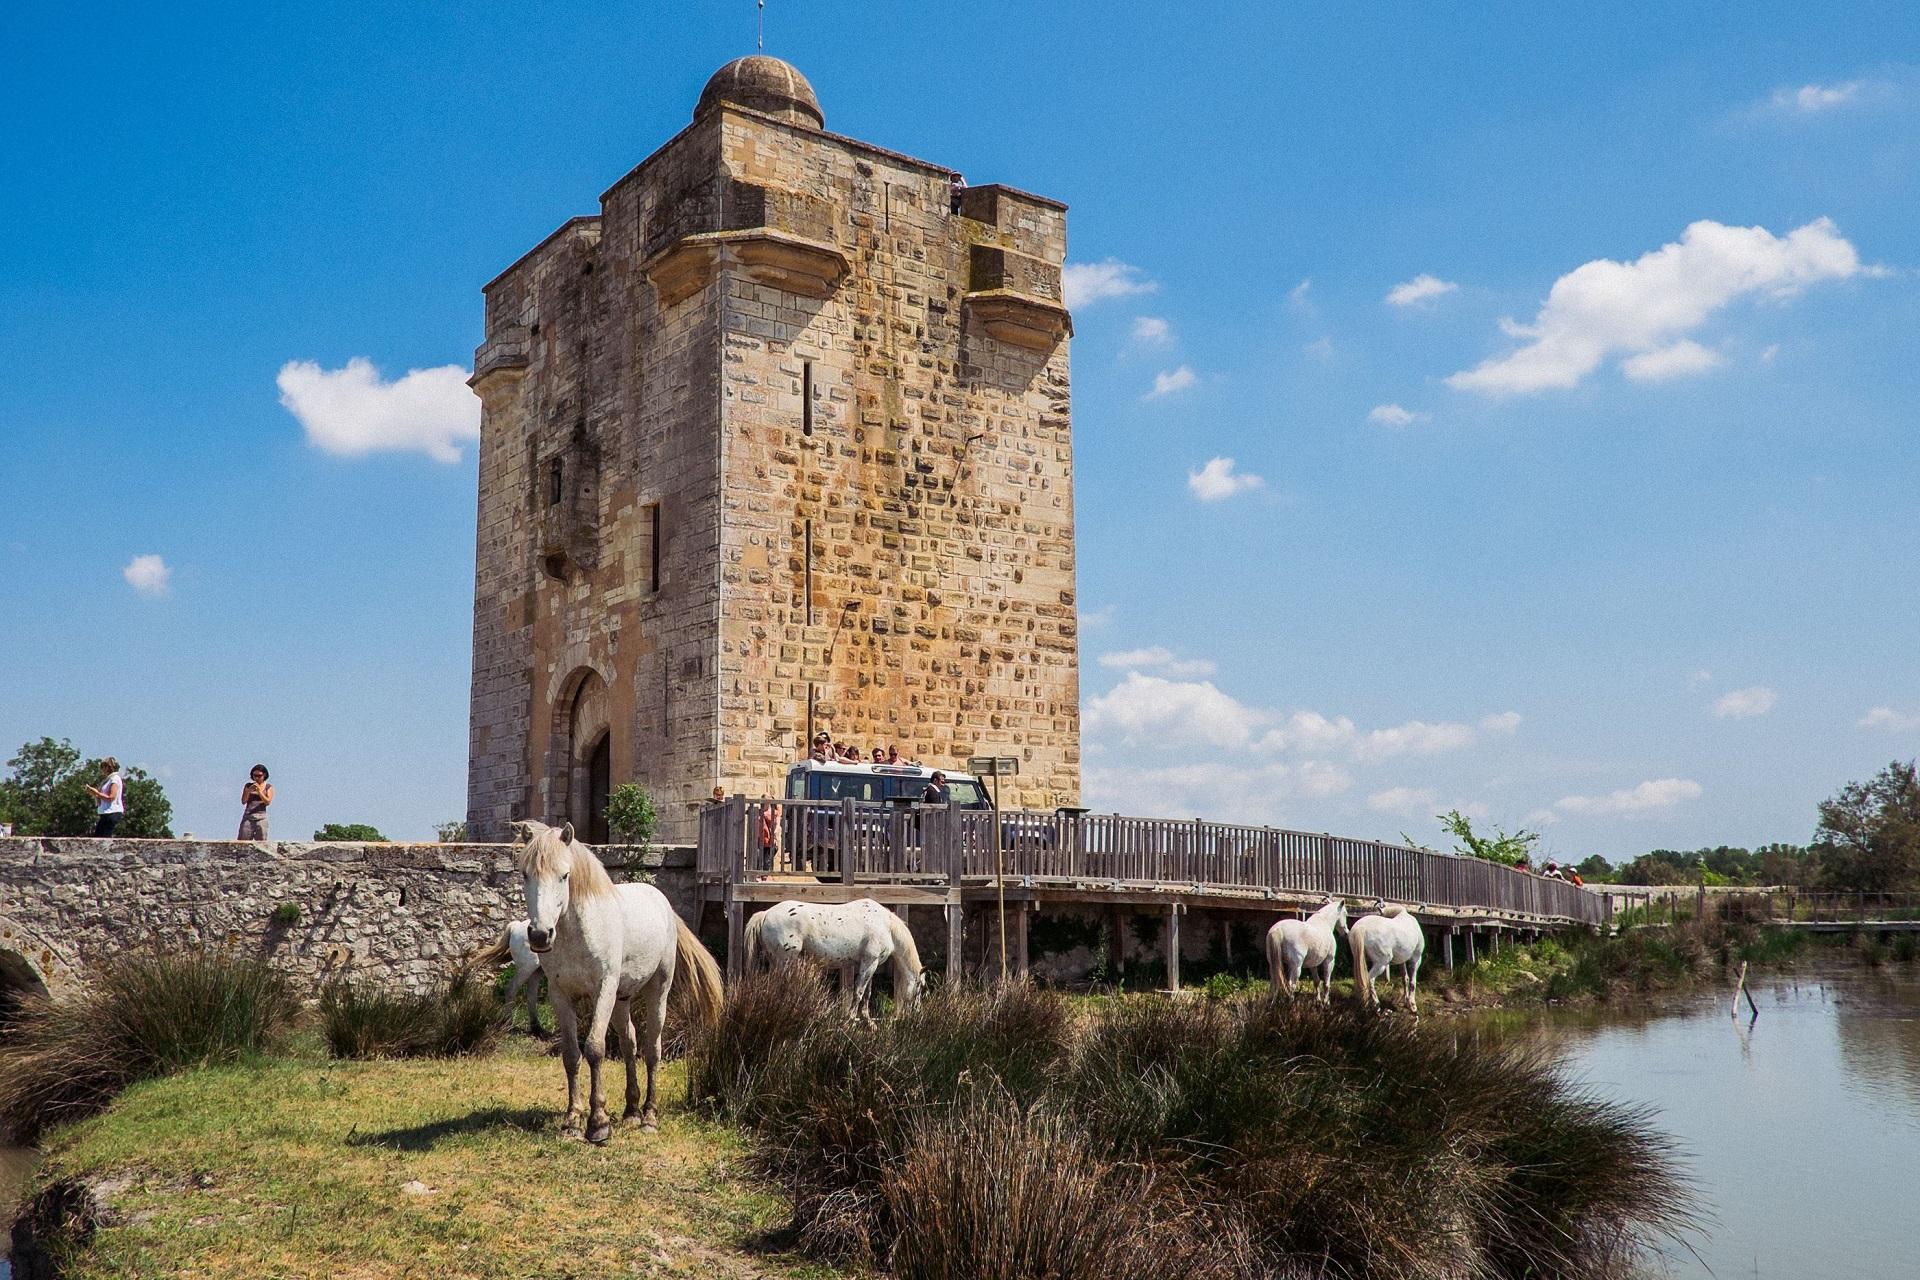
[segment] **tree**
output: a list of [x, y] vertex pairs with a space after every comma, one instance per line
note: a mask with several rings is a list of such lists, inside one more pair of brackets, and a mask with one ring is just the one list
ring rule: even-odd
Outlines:
[[1868, 781], [1847, 783], [1836, 795], [1820, 804], [1812, 851], [1820, 858], [1820, 880], [1828, 888], [1882, 892], [1905, 889], [1920, 883], [1920, 782], [1915, 763], [1894, 761]]
[[657, 815], [654, 803], [646, 790], [637, 783], [628, 782], [612, 789], [608, 799], [605, 815], [611, 835], [623, 843], [646, 844], [651, 842], [657, 825]]
[[372, 825], [361, 823], [327, 823], [314, 833], [314, 840], [321, 842], [387, 842], [387, 838]]
[[[11, 822], [17, 834], [44, 836], [83, 836], [92, 833], [96, 820], [96, 801], [85, 788], [99, 779], [100, 758], [83, 760], [70, 741], [45, 738], [23, 745], [8, 763], [9, 774], [0, 783], [0, 822]], [[124, 814], [117, 835], [144, 838], [170, 838], [171, 804], [160, 781], [136, 766], [122, 767]]]
[[464, 843], [467, 839], [467, 824], [463, 821], [452, 821], [444, 823], [437, 824], [435, 828], [438, 840], [442, 843]]
[[1524, 857], [1529, 857], [1540, 835], [1524, 829], [1511, 833], [1495, 826], [1492, 836], [1481, 836], [1475, 833], [1468, 818], [1456, 808], [1437, 816], [1442, 825], [1458, 842], [1456, 852], [1509, 866], [1515, 865]]

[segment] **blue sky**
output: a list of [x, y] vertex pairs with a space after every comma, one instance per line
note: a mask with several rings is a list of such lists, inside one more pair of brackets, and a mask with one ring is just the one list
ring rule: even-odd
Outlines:
[[[1920, 69], [1920, 20], [1904, 5], [1674, 7], [1384, 6], [804, 6], [772, 0], [768, 47], [810, 76], [833, 129], [1068, 201], [1076, 299], [1076, 441], [1088, 799], [1106, 809], [1244, 818], [1365, 835], [1438, 837], [1430, 814], [1455, 803], [1504, 825], [1536, 824], [1563, 854], [1806, 838], [1820, 797], [1920, 745], [1920, 601], [1912, 555], [1920, 461]], [[0, 414], [0, 743], [60, 734], [166, 777], [184, 830], [225, 833], [247, 765], [266, 759], [283, 787], [277, 834], [355, 819], [413, 837], [463, 811], [474, 460], [452, 375], [406, 373], [466, 365], [480, 333], [480, 285], [681, 127], [710, 71], [753, 46], [750, 3], [678, 5], [8, 6], [0, 15], [0, 345], [9, 360]]]

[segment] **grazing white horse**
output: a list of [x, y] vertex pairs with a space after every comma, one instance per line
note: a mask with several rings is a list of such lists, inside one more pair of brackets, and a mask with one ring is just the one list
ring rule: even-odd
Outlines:
[[1271, 986], [1276, 993], [1283, 989], [1292, 997], [1304, 970], [1317, 974], [1317, 995], [1323, 1003], [1330, 1002], [1331, 986], [1338, 955], [1338, 937], [1346, 935], [1349, 927], [1344, 899], [1333, 895], [1326, 904], [1304, 920], [1290, 918], [1279, 921], [1269, 930], [1266, 940]]
[[530, 1034], [538, 1038], [544, 1034], [538, 1015], [538, 1003], [541, 981], [541, 962], [527, 941], [528, 921], [520, 920], [510, 923], [498, 941], [477, 953], [467, 962], [470, 967], [496, 969], [510, 959], [514, 966], [514, 977], [504, 997], [503, 1006], [510, 1011], [516, 998], [524, 989]]
[[[548, 979], [568, 1086], [568, 1103], [561, 1132], [601, 1144], [611, 1139], [612, 1125], [603, 1102], [601, 1071], [610, 1026], [626, 1065], [627, 1087], [622, 1125], [638, 1124], [645, 1133], [657, 1131], [656, 1075], [668, 996], [677, 979], [684, 984], [695, 1017], [708, 1022], [716, 1018], [722, 1002], [722, 978], [714, 960], [654, 886], [642, 883], [615, 885], [588, 846], [575, 840], [571, 823], [558, 830], [529, 821], [520, 825], [527, 840], [516, 859], [526, 899], [528, 941]], [[576, 1071], [583, 1051], [589, 1066], [589, 1106], [583, 1126]], [[639, 1047], [647, 1068], [643, 1103], [636, 1073], [634, 1007], [641, 1015]], [[591, 1023], [582, 1038], [574, 1001], [585, 1000], [592, 1009]]]
[[1354, 962], [1356, 998], [1364, 1005], [1381, 1006], [1375, 983], [1395, 965], [1403, 966], [1404, 991], [1412, 1011], [1417, 1014], [1417, 975], [1424, 951], [1424, 933], [1415, 915], [1402, 906], [1382, 907], [1379, 914], [1364, 917], [1353, 923], [1348, 934]]
[[896, 1001], [904, 1008], [916, 1004], [925, 987], [921, 962], [910, 929], [900, 917], [873, 899], [865, 898], [842, 904], [815, 904], [786, 900], [749, 918], [745, 928], [746, 962], [750, 968], [763, 950], [774, 965], [792, 964], [804, 958], [839, 969], [841, 998], [849, 1014], [871, 1022], [870, 998], [873, 978], [880, 965], [891, 960]]

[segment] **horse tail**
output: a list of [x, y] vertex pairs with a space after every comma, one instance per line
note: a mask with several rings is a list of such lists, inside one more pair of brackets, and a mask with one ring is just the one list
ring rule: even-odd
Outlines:
[[923, 968], [912, 933], [907, 923], [894, 912], [887, 911], [888, 923], [894, 946], [893, 960], [897, 988], [900, 984], [899, 980], [903, 967], [907, 974], [917, 979], [921, 975]]
[[743, 971], [750, 972], [754, 971], [761, 944], [761, 931], [767, 912], [763, 910], [755, 913], [746, 920], [744, 928], [744, 960]]
[[1369, 977], [1365, 949], [1366, 936], [1370, 931], [1361, 927], [1364, 920], [1349, 929], [1349, 942], [1353, 959], [1355, 993], [1358, 1001], [1364, 1008], [1372, 999], [1372, 985]]
[[460, 964], [461, 972], [470, 972], [482, 969], [497, 969], [513, 959], [509, 939], [509, 931], [504, 930], [495, 942], [472, 953]]
[[695, 1021], [704, 1026], [710, 1026], [718, 1020], [724, 999], [724, 985], [720, 968], [713, 957], [676, 913], [676, 973], [680, 979], [674, 987], [682, 992]]

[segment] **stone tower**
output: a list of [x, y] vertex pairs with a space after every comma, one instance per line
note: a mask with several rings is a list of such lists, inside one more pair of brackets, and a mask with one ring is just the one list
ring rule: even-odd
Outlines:
[[1061, 299], [1065, 206], [1002, 186], [961, 187], [951, 170], [827, 132], [811, 86], [787, 63], [757, 55], [724, 66], [704, 88], [690, 124], [602, 195], [599, 215], [572, 218], [485, 287], [485, 334], [471, 382], [482, 401], [468, 815], [474, 839], [500, 838], [512, 817], [570, 820], [596, 838], [607, 785], [637, 779], [657, 798], [663, 839], [688, 838], [709, 790], [778, 795], [813, 726], [865, 748], [890, 743], [929, 764], [962, 766], [973, 753], [1020, 757], [1021, 774], [1002, 802], [1042, 808], [1079, 802], [1077, 642], [1067, 313]]

